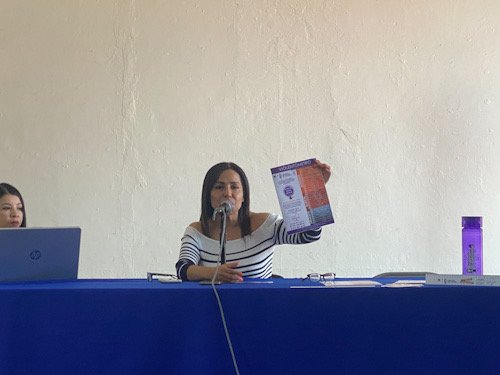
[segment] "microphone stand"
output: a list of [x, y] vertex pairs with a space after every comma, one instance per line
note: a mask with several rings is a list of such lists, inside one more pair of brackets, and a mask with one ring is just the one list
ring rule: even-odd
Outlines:
[[225, 211], [223, 211], [223, 213], [221, 217], [221, 226], [220, 239], [219, 243], [220, 243], [221, 264], [224, 264], [226, 261], [225, 247], [226, 243], [226, 229], [227, 215]]
[[[236, 375], [240, 375], [238, 366], [230, 336], [227, 326], [223, 308], [219, 295], [215, 286], [216, 282], [216, 278], [218, 269], [218, 264], [211, 281], [211, 285], [217, 300], [220, 313], [228, 346], [230, 350], [232, 360]], [[226, 233], [226, 229], [227, 215], [226, 208], [220, 211], [214, 210], [212, 218], [215, 221], [217, 213], [221, 213], [221, 222], [220, 241], [219, 239], [220, 247], [220, 264], [224, 264], [226, 259], [225, 258]]]
[[[225, 246], [226, 244], [226, 232], [227, 214], [225, 210], [220, 210], [221, 215], [220, 226], [221, 230], [220, 231], [220, 237], [219, 241], [220, 247], [220, 263], [223, 264], [226, 262]], [[214, 221], [216, 216], [219, 211], [218, 211], [214, 211], [213, 215], [213, 219]]]

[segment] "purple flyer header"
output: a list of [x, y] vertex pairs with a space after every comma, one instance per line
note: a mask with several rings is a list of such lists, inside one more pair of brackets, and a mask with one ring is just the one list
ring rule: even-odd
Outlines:
[[303, 161], [293, 163], [277, 167], [271, 169], [271, 174], [287, 171], [292, 169], [296, 169], [312, 165], [315, 161], [317, 159], [313, 158], [312, 159], [308, 159]]

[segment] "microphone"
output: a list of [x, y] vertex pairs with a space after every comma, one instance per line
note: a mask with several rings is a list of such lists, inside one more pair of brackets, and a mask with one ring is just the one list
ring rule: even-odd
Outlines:
[[214, 209], [213, 216], [213, 220], [215, 220], [215, 216], [218, 214], [223, 214], [224, 212], [227, 216], [229, 214], [233, 211], [234, 207], [234, 204], [229, 200], [225, 200], [216, 208]]

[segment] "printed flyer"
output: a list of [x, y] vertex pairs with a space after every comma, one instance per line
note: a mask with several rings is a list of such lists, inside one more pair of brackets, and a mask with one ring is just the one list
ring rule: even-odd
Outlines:
[[318, 228], [328, 224], [334, 223], [334, 220], [322, 174], [318, 168], [314, 167], [316, 158], [306, 160], [273, 168], [271, 170], [282, 213], [287, 229], [288, 234], [300, 232]]

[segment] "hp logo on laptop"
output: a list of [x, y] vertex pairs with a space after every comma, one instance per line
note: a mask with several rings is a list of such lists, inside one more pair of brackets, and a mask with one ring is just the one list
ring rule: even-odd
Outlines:
[[37, 260], [41, 258], [41, 251], [37, 250], [32, 250], [30, 254], [30, 258], [33, 260]]

